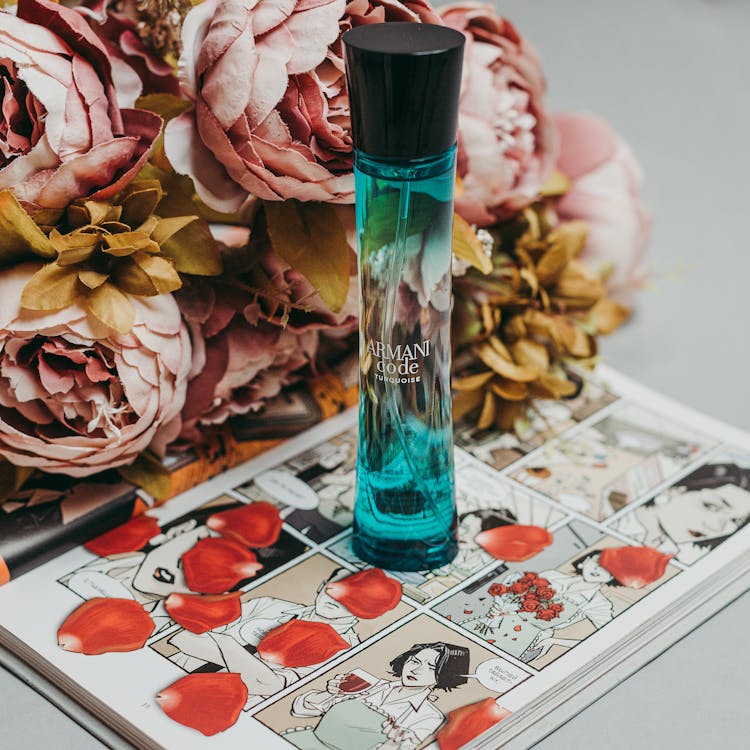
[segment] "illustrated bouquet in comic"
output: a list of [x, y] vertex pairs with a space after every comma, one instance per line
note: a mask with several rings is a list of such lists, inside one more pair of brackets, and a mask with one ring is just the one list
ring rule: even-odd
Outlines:
[[512, 24], [487, 5], [466, 2], [435, 10], [426, 0], [302, 0], [244, 3], [239, 0], [97, 0], [76, 1], [21, 0], [0, 13], [0, 68], [3, 90], [0, 138], [0, 450], [8, 489], [17, 489], [34, 469], [83, 477], [116, 466], [137, 483], [152, 479], [160, 457], [204, 440], [207, 432], [231, 417], [260, 411], [288, 385], [327, 368], [354, 351], [357, 311], [352, 145], [341, 36], [347, 29], [366, 23], [402, 21], [446, 24], [462, 31], [467, 39], [460, 123], [454, 240], [455, 262], [454, 340], [470, 367], [457, 379], [456, 417], [476, 413], [480, 426], [511, 427], [531, 398], [567, 398], [581, 386], [567, 365], [593, 361], [598, 334], [610, 332], [627, 317], [629, 294], [641, 283], [649, 221], [639, 200], [640, 170], [625, 144], [599, 119], [575, 114], [552, 116], [546, 111], [544, 77], [537, 55]]
[[488, 589], [488, 593], [493, 599], [493, 603], [485, 618], [490, 621], [508, 614], [524, 613], [538, 620], [549, 621], [559, 618], [564, 609], [564, 604], [560, 601], [556, 601], [557, 591], [550, 585], [550, 581], [532, 571], [528, 571], [509, 584], [499, 583], [492, 583]]

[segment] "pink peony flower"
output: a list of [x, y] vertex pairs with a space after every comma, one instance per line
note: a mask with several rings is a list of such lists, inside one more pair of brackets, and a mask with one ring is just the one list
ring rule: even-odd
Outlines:
[[[348, 300], [337, 315], [328, 309], [307, 279], [282, 261], [272, 250], [262, 226], [256, 225], [252, 231], [241, 227], [212, 226], [213, 235], [223, 244], [224, 279], [194, 279], [175, 294], [193, 341], [193, 360], [180, 434], [181, 441], [200, 441], [199, 425], [221, 424], [230, 416], [259, 410], [284, 387], [295, 382], [302, 368], [315, 366], [320, 334], [343, 338], [357, 329], [357, 291], [356, 258], [352, 250], [353, 272]], [[351, 243], [355, 241], [353, 230], [353, 207], [343, 206], [338, 209]]]
[[114, 9], [112, 0], [87, 0], [81, 5], [76, 7], [77, 11], [86, 17], [92, 29], [98, 36], [105, 47], [112, 66], [112, 72], [118, 92], [125, 90], [136, 93], [133, 102], [140, 94], [161, 93], [179, 94], [179, 84], [172, 67], [146, 47], [138, 35], [135, 14], [130, 4], [118, 4]]
[[537, 55], [510, 22], [496, 15], [492, 6], [470, 1], [441, 8], [440, 13], [445, 24], [463, 32], [467, 39], [465, 51], [459, 122], [458, 171], [463, 183], [463, 191], [456, 196], [456, 211], [471, 224], [489, 226], [531, 204], [554, 165], [556, 153], [555, 133], [544, 111], [545, 82]]
[[277, 395], [283, 386], [294, 383], [294, 373], [313, 361], [318, 346], [318, 334], [314, 331], [296, 333], [254, 316], [251, 323], [244, 314], [251, 296], [245, 286], [236, 282], [200, 280], [176, 293], [182, 313], [190, 331], [193, 350], [193, 362], [182, 416], [181, 438], [193, 442], [200, 441], [199, 425], [221, 424], [231, 416], [259, 410], [267, 400]]
[[131, 333], [118, 335], [89, 316], [80, 305], [49, 313], [31, 313], [20, 309], [21, 292], [39, 266], [30, 262], [0, 272], [0, 454], [16, 465], [33, 466], [48, 472], [85, 476], [107, 468], [129, 463], [152, 443], [171, 440], [180, 423], [175, 420], [183, 406], [191, 356], [190, 339], [172, 295], [131, 298], [137, 316]]
[[20, 0], [16, 15], [0, 11], [0, 84], [3, 94], [3, 105], [0, 117], [0, 189], [11, 189], [30, 211], [40, 208], [63, 208], [75, 198], [89, 196], [97, 201], [111, 198], [130, 182], [145, 162], [162, 125], [162, 119], [151, 112], [126, 108], [133, 104], [132, 91], [119, 101], [111, 64], [103, 45], [78, 12], [47, 0]]
[[178, 172], [192, 176], [201, 200], [218, 211], [235, 212], [251, 194], [266, 200], [298, 199], [345, 203], [354, 202], [351, 135], [341, 35], [352, 26], [383, 21], [441, 21], [425, 0], [354, 0], [347, 5], [344, 0], [261, 0], [255, 4], [239, 0], [207, 0], [191, 10], [183, 25], [183, 53], [180, 59], [180, 78], [183, 91], [195, 103], [195, 109], [169, 122], [165, 143], [168, 158]]
[[628, 146], [605, 121], [589, 115], [566, 113], [552, 117], [559, 134], [561, 145], [558, 167], [572, 182], [572, 188], [557, 202], [557, 213], [561, 219], [582, 219], [587, 222], [589, 234], [582, 256], [595, 269], [613, 268], [608, 280], [610, 293], [625, 303], [629, 302], [634, 291], [644, 283], [646, 276], [645, 253], [650, 235], [651, 219], [639, 196], [642, 180], [642, 170]]

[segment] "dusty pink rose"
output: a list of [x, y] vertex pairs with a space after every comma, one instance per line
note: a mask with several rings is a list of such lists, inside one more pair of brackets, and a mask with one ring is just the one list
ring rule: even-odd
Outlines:
[[544, 110], [545, 82], [537, 55], [510, 22], [498, 16], [491, 5], [466, 2], [441, 8], [440, 13], [445, 24], [463, 32], [467, 40], [465, 51], [459, 122], [458, 172], [463, 182], [463, 192], [456, 196], [456, 211], [469, 222], [481, 226], [489, 226], [531, 204], [554, 165], [556, 154], [555, 134]]
[[117, 90], [134, 92], [136, 97], [141, 94], [162, 93], [179, 94], [179, 84], [172, 67], [146, 47], [137, 34], [137, 24], [135, 15], [133, 6], [125, 3], [116, 4], [110, 0], [88, 0], [75, 9], [87, 18], [90, 26], [103, 43], [109, 57]]
[[315, 330], [297, 334], [251, 315], [252, 323], [245, 315], [250, 296], [243, 284], [223, 281], [199, 281], [194, 287], [184, 288], [177, 293], [181, 310], [190, 331], [193, 348], [193, 361], [182, 418], [181, 439], [196, 442], [200, 440], [199, 425], [221, 424], [231, 416], [259, 410], [267, 400], [277, 395], [283, 386], [294, 382], [294, 373], [312, 362], [317, 349], [318, 337]]
[[0, 454], [15, 464], [82, 477], [107, 468], [128, 463], [152, 444], [171, 440], [180, 423], [175, 420], [183, 406], [191, 356], [190, 340], [172, 295], [130, 298], [136, 310], [136, 322], [128, 335], [118, 335], [89, 316], [78, 304], [52, 313], [31, 313], [20, 309], [21, 292], [39, 265], [23, 264], [0, 272]]
[[85, 196], [105, 200], [115, 195], [133, 178], [145, 162], [162, 125], [161, 118], [151, 112], [127, 108], [132, 103], [132, 96], [120, 101], [113, 81], [112, 66], [103, 45], [78, 12], [47, 0], [20, 0], [16, 15], [0, 11], [0, 85], [2, 89], [2, 107], [0, 111], [0, 189], [11, 189], [28, 208], [63, 208], [74, 199]]
[[169, 123], [166, 135], [166, 152], [176, 171], [192, 176], [201, 199], [216, 210], [234, 212], [251, 195], [267, 200], [299, 199], [351, 204], [354, 198], [349, 106], [346, 88], [341, 34], [353, 26], [382, 21], [441, 21], [425, 0], [402, 3], [398, 0], [354, 0], [347, 5], [344, 0], [206, 0], [189, 12], [183, 27], [183, 53], [180, 59], [180, 79], [183, 90], [196, 107]]
[[634, 291], [642, 285], [646, 277], [645, 253], [650, 235], [651, 218], [640, 199], [639, 191], [642, 183], [642, 170], [628, 146], [604, 120], [588, 115], [563, 112], [552, 117], [559, 134], [561, 146], [558, 167], [572, 182], [572, 188], [557, 202], [557, 213], [561, 219], [584, 219], [590, 234], [582, 256], [595, 270], [612, 268], [608, 283], [611, 294], [624, 302], [630, 302]]
[[[190, 332], [193, 345], [193, 360], [180, 434], [182, 440], [197, 442], [200, 438], [199, 426], [222, 423], [231, 416], [259, 410], [284, 387], [299, 379], [299, 371], [309, 366], [314, 369], [320, 334], [343, 338], [357, 329], [357, 292], [356, 259], [352, 251], [353, 274], [349, 297], [341, 311], [335, 315], [328, 309], [307, 279], [285, 263], [272, 251], [261, 226], [253, 229], [254, 241], [248, 246], [249, 230], [244, 227], [212, 227], [213, 235], [223, 244], [223, 279], [194, 279], [175, 294]], [[345, 213], [353, 214], [353, 207], [338, 208], [345, 226], [350, 229]]]

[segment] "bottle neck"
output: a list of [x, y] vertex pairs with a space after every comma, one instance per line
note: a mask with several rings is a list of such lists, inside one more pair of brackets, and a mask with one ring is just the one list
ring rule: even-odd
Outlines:
[[408, 160], [402, 159], [390, 159], [367, 154], [354, 148], [354, 168], [376, 178], [402, 181], [423, 180], [438, 176], [454, 168], [456, 152], [456, 144], [446, 151], [436, 155]]

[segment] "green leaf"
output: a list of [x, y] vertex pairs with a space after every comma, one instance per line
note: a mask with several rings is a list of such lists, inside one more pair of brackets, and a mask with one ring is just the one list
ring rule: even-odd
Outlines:
[[111, 282], [106, 282], [90, 293], [87, 298], [88, 309], [99, 321], [122, 334], [129, 333], [135, 321], [135, 310], [130, 299]]
[[104, 237], [107, 247], [103, 248], [103, 252], [118, 257], [128, 256], [137, 251], [142, 251], [156, 253], [160, 252], [159, 245], [146, 234], [141, 232], [124, 232]]
[[135, 294], [150, 296], [169, 293], [178, 289], [182, 286], [182, 281], [171, 261], [159, 256], [138, 252], [119, 264], [112, 278], [118, 286], [125, 291]]
[[[426, 193], [412, 193], [409, 199], [402, 204], [402, 193], [396, 189], [374, 196], [367, 207], [367, 217], [363, 232], [362, 251], [365, 258], [372, 252], [395, 242], [400, 223], [406, 221], [405, 237], [420, 234], [430, 227], [442, 222], [449, 231], [452, 214], [447, 203], [442, 203]], [[434, 226], [439, 231], [440, 227]]]
[[79, 281], [87, 287], [87, 288], [92, 290], [97, 288], [107, 281], [109, 277], [107, 274], [91, 270], [86, 270], [82, 271], [79, 271], [78, 275]]
[[138, 180], [127, 187], [119, 197], [122, 209], [121, 221], [133, 228], [142, 224], [152, 215], [163, 196], [162, 186], [158, 180]]
[[274, 250], [286, 263], [305, 276], [318, 291], [325, 304], [334, 312], [339, 312], [346, 300], [349, 286], [350, 252], [345, 230], [333, 206], [325, 203], [300, 202], [293, 200], [264, 202], [264, 206], [269, 237]]
[[49, 311], [62, 309], [75, 304], [81, 291], [78, 279], [78, 270], [74, 267], [61, 267], [54, 263], [45, 265], [36, 272], [24, 287], [21, 299], [21, 305], [24, 309], [39, 311]]
[[221, 274], [222, 270], [221, 252], [218, 243], [211, 234], [209, 226], [204, 220], [195, 216], [162, 218], [150, 236], [160, 244], [162, 256], [172, 260], [177, 271], [181, 273], [203, 276], [215, 276]]
[[150, 452], [144, 452], [138, 456], [131, 465], [118, 467], [118, 471], [125, 480], [140, 487], [159, 501], [166, 499], [171, 495], [172, 486], [169, 473], [160, 460]]
[[50, 241], [9, 190], [0, 191], [0, 266], [12, 265], [32, 255], [48, 259], [56, 258], [56, 253]]
[[149, 110], [161, 116], [167, 122], [191, 108], [191, 102], [174, 95], [165, 93], [155, 93], [141, 96], [137, 99], [135, 107]]
[[96, 234], [79, 232], [62, 235], [55, 229], [50, 233], [50, 239], [54, 248], [58, 252], [57, 265], [61, 267], [78, 264], [89, 259], [101, 242], [101, 238]]
[[14, 465], [6, 459], [0, 457], [0, 503], [19, 490], [34, 471], [34, 467], [23, 467]]

